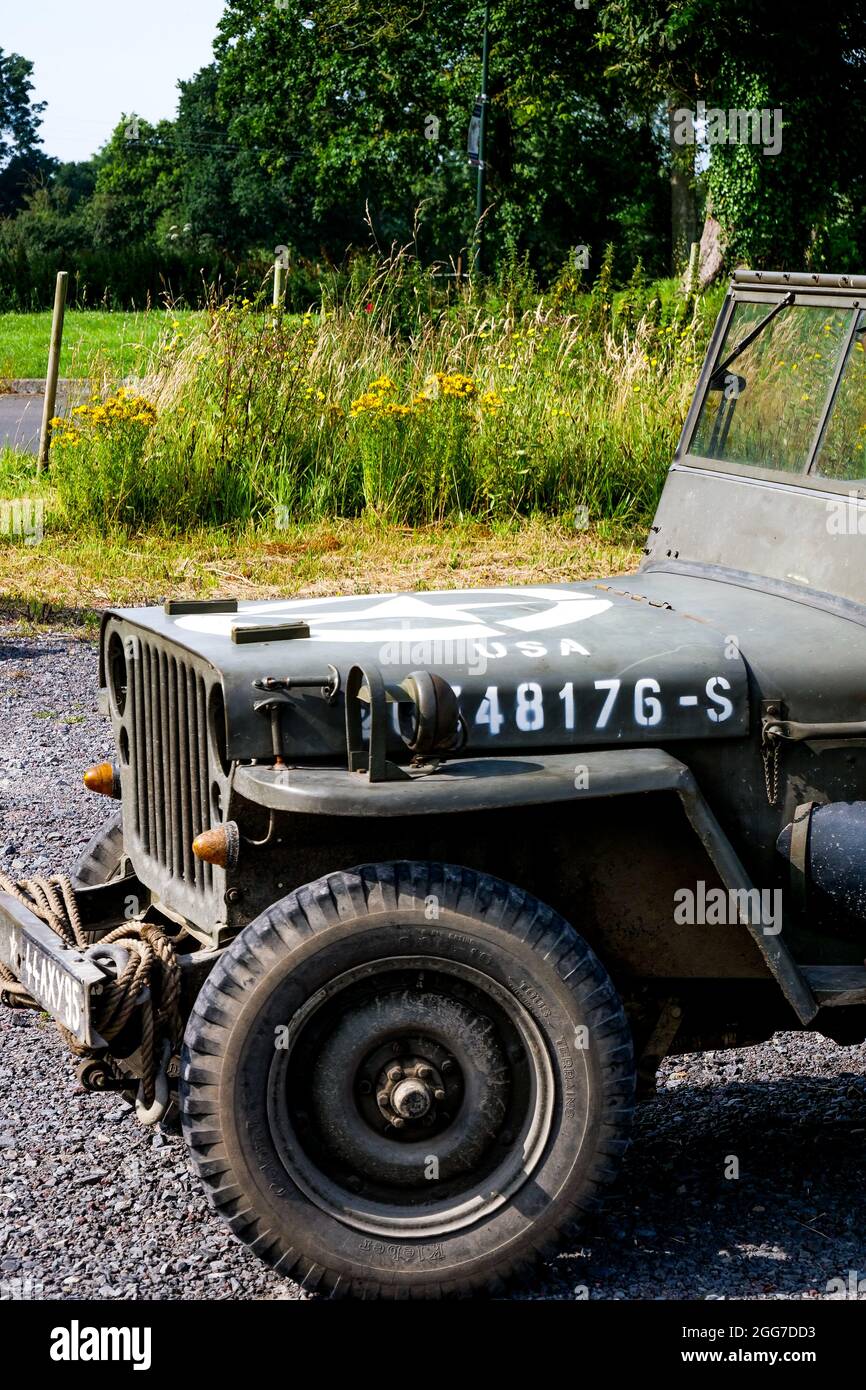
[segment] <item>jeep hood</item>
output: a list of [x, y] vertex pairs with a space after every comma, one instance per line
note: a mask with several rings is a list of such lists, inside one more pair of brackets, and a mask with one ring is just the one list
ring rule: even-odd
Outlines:
[[[113, 630], [190, 655], [191, 664], [222, 683], [226, 715], [226, 750], [230, 759], [270, 757], [269, 721], [253, 707], [262, 696], [252, 683], [265, 677], [324, 678], [332, 665], [344, 680], [352, 665], [379, 667], [387, 684], [397, 685], [409, 671], [425, 668], [438, 672], [457, 689], [471, 749], [478, 753], [533, 748], [538, 750], [616, 744], [650, 744], [743, 736], [749, 725], [747, 672], [739, 654], [714, 626], [626, 588], [629, 581], [238, 603], [236, 612], [218, 612], [204, 602], [195, 611], [168, 613], [157, 607], [106, 613], [103, 644]], [[315, 690], [294, 692], [282, 723], [286, 760], [339, 759], [346, 753], [342, 696], [332, 706]], [[281, 627], [300, 620], [310, 634], [292, 638], [249, 633], [249, 628]]]

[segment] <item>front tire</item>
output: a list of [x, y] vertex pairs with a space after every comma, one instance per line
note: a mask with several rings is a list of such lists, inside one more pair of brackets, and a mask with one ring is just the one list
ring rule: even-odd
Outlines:
[[86, 845], [72, 873], [73, 888], [82, 888], [103, 885], [121, 876], [125, 852], [124, 843], [122, 810], [118, 810], [107, 820]]
[[495, 878], [447, 865], [399, 862], [328, 875], [280, 901], [241, 932], [206, 980], [188, 1024], [181, 1067], [181, 1104], [185, 1138], [212, 1201], [237, 1235], [268, 1263], [308, 1288], [367, 1296], [436, 1296], [499, 1288], [512, 1276], [525, 1273], [591, 1210], [614, 1175], [628, 1140], [635, 1096], [631, 1034], [621, 1003], [601, 963], [567, 922], [531, 896]]

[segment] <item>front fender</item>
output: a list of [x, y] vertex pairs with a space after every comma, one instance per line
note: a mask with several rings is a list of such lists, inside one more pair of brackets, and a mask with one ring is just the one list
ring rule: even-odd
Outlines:
[[[416, 771], [398, 780], [369, 781], [365, 775], [334, 767], [285, 768], [260, 765], [235, 765], [233, 791], [238, 795], [273, 812], [352, 817], [396, 817], [443, 814], [673, 790], [679, 796], [690, 823], [727, 888], [751, 893], [755, 887], [687, 765], [659, 748], [630, 748], [518, 757], [455, 758], [433, 771]], [[767, 966], [802, 1023], [807, 1026], [819, 1010], [814, 995], [780, 935], [768, 935], [749, 910], [741, 909], [741, 921], [751, 934]]]
[[687, 766], [661, 749], [631, 748], [561, 754], [452, 759], [432, 771], [410, 771], [406, 779], [369, 782], [364, 775], [333, 767], [276, 768], [262, 765], [237, 765], [234, 777], [234, 790], [249, 801], [275, 811], [344, 816], [372, 815], [386, 817], [471, 811], [677, 789], [692, 779]]

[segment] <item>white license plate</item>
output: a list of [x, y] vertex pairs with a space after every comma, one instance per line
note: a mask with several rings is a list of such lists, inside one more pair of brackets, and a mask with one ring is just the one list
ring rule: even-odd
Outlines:
[[82, 1043], [89, 1045], [100, 1042], [92, 1030], [90, 1018], [91, 992], [105, 983], [103, 972], [79, 951], [67, 947], [50, 928], [12, 898], [0, 892], [0, 959], [9, 966], [31, 996]]
[[25, 938], [22, 944], [20, 978], [32, 996], [56, 1019], [78, 1038], [81, 1031], [85, 1012], [85, 990], [83, 984], [29, 939]]

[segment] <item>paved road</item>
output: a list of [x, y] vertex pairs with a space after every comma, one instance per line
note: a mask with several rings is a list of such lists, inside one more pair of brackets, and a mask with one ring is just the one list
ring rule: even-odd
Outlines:
[[19, 450], [33, 453], [37, 453], [44, 397], [43, 395], [21, 394], [2, 394], [0, 398], [0, 449], [8, 446]]

